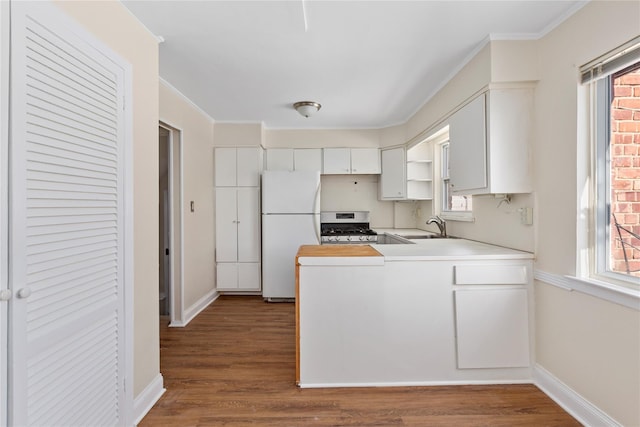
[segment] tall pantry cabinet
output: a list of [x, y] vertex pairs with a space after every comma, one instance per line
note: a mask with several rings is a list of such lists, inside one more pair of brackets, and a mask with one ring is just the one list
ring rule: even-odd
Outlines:
[[216, 261], [216, 271], [217, 287], [218, 291], [257, 293], [261, 292], [260, 195], [260, 177], [263, 161], [262, 149], [258, 147], [225, 147], [215, 149], [215, 163]]

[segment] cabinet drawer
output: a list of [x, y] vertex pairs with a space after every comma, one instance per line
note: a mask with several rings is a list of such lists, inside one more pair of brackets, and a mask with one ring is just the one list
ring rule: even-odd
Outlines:
[[490, 264], [486, 265], [454, 265], [454, 284], [459, 285], [492, 285], [509, 284], [524, 285], [528, 283], [527, 265], [511, 265]]

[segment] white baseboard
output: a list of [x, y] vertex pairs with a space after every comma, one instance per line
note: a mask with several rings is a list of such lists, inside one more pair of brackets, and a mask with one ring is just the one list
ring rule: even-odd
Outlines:
[[536, 365], [533, 370], [533, 374], [534, 384], [582, 424], [586, 426], [594, 426], [603, 427], [608, 426], [617, 427], [622, 426], [612, 418], [590, 402], [584, 398], [545, 369], [539, 365]]
[[184, 319], [171, 322], [170, 327], [185, 327], [192, 320], [203, 310], [216, 300], [220, 295], [218, 291], [214, 289], [206, 294], [195, 303], [184, 311]]
[[166, 390], [163, 385], [163, 376], [159, 373], [134, 400], [133, 408], [134, 414], [133, 413], [134, 425], [138, 424], [160, 398]]
[[518, 379], [516, 380], [468, 380], [434, 381], [419, 381], [383, 382], [376, 382], [332, 383], [309, 383], [297, 384], [299, 388], [352, 388], [375, 387], [412, 387], [443, 386], [479, 385], [496, 385], [525, 384], [532, 384], [531, 379]]

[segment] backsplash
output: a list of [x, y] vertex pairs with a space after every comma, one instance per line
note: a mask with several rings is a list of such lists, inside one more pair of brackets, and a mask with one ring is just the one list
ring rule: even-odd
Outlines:
[[379, 175], [322, 175], [321, 180], [321, 211], [336, 211], [353, 210], [370, 211], [370, 227], [385, 228], [390, 228], [394, 227], [394, 202], [384, 201], [378, 201], [378, 183]]

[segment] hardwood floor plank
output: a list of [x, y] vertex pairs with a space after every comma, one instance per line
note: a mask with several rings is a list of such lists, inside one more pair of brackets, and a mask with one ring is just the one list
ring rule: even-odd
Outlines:
[[460, 386], [300, 389], [295, 386], [295, 309], [292, 303], [267, 304], [257, 297], [222, 296], [204, 311], [185, 328], [167, 328], [166, 323], [161, 325], [161, 367], [167, 391], [141, 422], [140, 426], [336, 426], [576, 426], [581, 425], [533, 385]]

